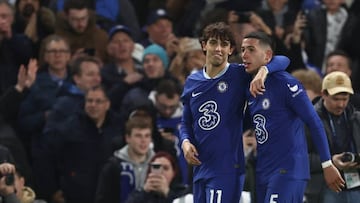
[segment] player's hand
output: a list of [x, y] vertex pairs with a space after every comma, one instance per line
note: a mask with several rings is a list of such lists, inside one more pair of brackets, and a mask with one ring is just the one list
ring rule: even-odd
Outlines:
[[264, 85], [266, 77], [268, 73], [268, 71], [266, 67], [264, 66], [262, 66], [259, 70], [258, 72], [253, 79], [250, 84], [250, 92], [253, 97], [256, 97], [256, 95], [262, 95], [265, 90], [265, 85]]
[[182, 145], [182, 148], [184, 155], [185, 158], [188, 163], [188, 164], [193, 165], [200, 165], [201, 163], [199, 159], [197, 158], [198, 154], [198, 153], [194, 145], [193, 145], [188, 141], [184, 141]]
[[335, 192], [340, 192], [344, 186], [345, 182], [341, 176], [338, 170], [334, 165], [331, 165], [323, 169], [324, 175], [325, 180], [329, 188]]

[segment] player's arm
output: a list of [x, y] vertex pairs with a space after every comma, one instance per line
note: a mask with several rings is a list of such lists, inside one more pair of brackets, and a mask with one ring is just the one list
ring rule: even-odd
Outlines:
[[281, 55], [275, 55], [271, 60], [266, 66], [268, 70], [269, 73], [277, 72], [278, 71], [282, 71], [286, 70], [286, 69], [290, 63], [290, 61], [288, 57]]
[[192, 119], [192, 115], [189, 104], [185, 102], [184, 101], [184, 105], [182, 118], [180, 128], [179, 138], [184, 155], [185, 158], [188, 163], [192, 165], [200, 165], [201, 163], [199, 159], [196, 157], [198, 157], [198, 153], [196, 148], [192, 143], [193, 137], [192, 123], [193, 123]]
[[285, 56], [280, 55], [276, 55], [272, 59], [267, 65], [261, 66], [258, 72], [253, 79], [250, 84], [250, 92], [255, 98], [257, 94], [262, 95], [265, 90], [265, 85], [264, 85], [266, 77], [269, 73], [285, 70], [288, 66], [290, 62], [289, 58]]
[[300, 84], [298, 84], [299, 88], [298, 92], [293, 92], [294, 98], [290, 94], [288, 98], [289, 104], [296, 113], [308, 127], [310, 131], [312, 140], [320, 156], [321, 164], [323, 169], [325, 180], [330, 189], [336, 192], [340, 192], [345, 183], [340, 174], [337, 168], [333, 165], [327, 140], [325, 131], [322, 123], [311, 102], [308, 98], [304, 89]]

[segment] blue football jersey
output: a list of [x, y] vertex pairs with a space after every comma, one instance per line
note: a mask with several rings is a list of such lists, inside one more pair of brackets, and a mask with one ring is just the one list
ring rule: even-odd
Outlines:
[[279, 173], [290, 178], [305, 179], [309, 179], [309, 163], [307, 150], [306, 137], [304, 133], [304, 123], [308, 126], [311, 132], [313, 140], [320, 154], [322, 161], [329, 160], [330, 155], [325, 133], [322, 123], [319, 118], [302, 85], [293, 77], [285, 71], [270, 73], [265, 83], [266, 90], [264, 94], [256, 97], [250, 97], [247, 104], [254, 125], [257, 142], [257, 177], [261, 184], [266, 183], [272, 175]]
[[[186, 81], [181, 99], [184, 106], [179, 138], [181, 144], [184, 139], [189, 139], [191, 143], [195, 146], [199, 154], [199, 159], [202, 163], [198, 166], [194, 166], [194, 181], [203, 178], [211, 178], [220, 175], [230, 175], [234, 174], [235, 177], [244, 173], [245, 167], [242, 139], [245, 101], [247, 97], [251, 76], [245, 72], [244, 64], [228, 64], [216, 77], [211, 78], [206, 74], [205, 69], [189, 75]], [[275, 56], [267, 66], [270, 72], [285, 70], [290, 61], [286, 56]]]
[[180, 137], [180, 142], [187, 138], [197, 148], [199, 155], [199, 160], [203, 163], [199, 166], [195, 166], [194, 171], [194, 180], [216, 176], [218, 174], [228, 174], [237, 172], [244, 173], [244, 158], [242, 142], [243, 110], [250, 79], [250, 75], [247, 74], [242, 66], [238, 64], [229, 64], [218, 77], [214, 78], [207, 77], [204, 69], [189, 76], [185, 84], [183, 93], [181, 98], [184, 104], [184, 109]]

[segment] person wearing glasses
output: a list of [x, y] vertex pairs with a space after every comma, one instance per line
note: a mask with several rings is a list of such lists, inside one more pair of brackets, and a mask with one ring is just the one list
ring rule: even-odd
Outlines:
[[56, 129], [53, 133], [43, 136], [43, 158], [41, 161], [41, 167], [38, 168], [40, 177], [44, 184], [46, 192], [45, 198], [50, 202], [85, 203], [93, 203], [95, 200], [95, 194], [100, 170], [105, 162], [114, 152], [113, 146], [116, 139], [122, 135], [121, 122], [120, 118], [110, 110], [110, 101], [103, 87], [97, 86], [88, 90], [85, 95], [85, 102], [83, 110], [76, 113], [68, 118], [62, 125], [60, 129]]
[[[62, 87], [71, 84], [71, 79], [68, 64], [71, 56], [70, 52], [69, 45], [65, 39], [56, 35], [51, 35], [43, 40], [39, 63], [39, 69], [37, 72], [35, 81], [29, 89], [28, 93], [20, 105], [17, 122], [19, 134], [32, 161], [34, 164], [42, 153], [38, 150], [41, 143], [40, 139], [45, 123], [48, 118], [49, 111], [55, 102]], [[37, 172], [34, 168], [33, 172]]]
[[71, 74], [73, 80], [72, 84], [61, 89], [55, 102], [51, 109], [43, 131], [44, 134], [50, 133], [54, 128], [59, 127], [62, 122], [68, 117], [72, 115], [77, 111], [82, 108], [84, 102], [84, 98], [85, 92], [94, 87], [99, 86], [101, 82], [100, 69], [101, 65], [98, 60], [94, 57], [88, 56], [82, 56], [77, 59], [72, 63]]
[[155, 109], [156, 115], [156, 125], [159, 132], [158, 134], [154, 135], [154, 140], [159, 139], [163, 139], [170, 143], [173, 147], [176, 154], [172, 154], [177, 158], [181, 177], [184, 184], [190, 184], [188, 174], [188, 165], [185, 160], [180, 147], [178, 138], [179, 132], [179, 128], [181, 121], [183, 110], [183, 106], [180, 100], [181, 93], [182, 89], [181, 85], [169, 79], [162, 79], [159, 83], [155, 89], [150, 93], [149, 97], [152, 101]]
[[43, 41], [40, 59], [41, 68], [39, 70], [37, 74], [36, 80], [30, 89], [29, 94], [25, 99], [20, 108], [19, 117], [19, 126], [22, 132], [28, 134], [26, 135], [35, 137], [41, 132], [48, 115], [49, 110], [56, 100], [58, 93], [64, 85], [72, 83], [68, 66], [71, 57], [69, 45], [65, 39], [56, 35], [51, 35]]
[[90, 49], [90, 54], [100, 58], [103, 62], [106, 57], [106, 47], [108, 40], [108, 35], [106, 31], [97, 26], [96, 21], [95, 15], [94, 11], [90, 7], [90, 3], [86, 0], [72, 0], [70, 1], [65, 1], [63, 11], [59, 12], [58, 11], [55, 28], [55, 33], [67, 39], [69, 42], [72, 53], [80, 53]]

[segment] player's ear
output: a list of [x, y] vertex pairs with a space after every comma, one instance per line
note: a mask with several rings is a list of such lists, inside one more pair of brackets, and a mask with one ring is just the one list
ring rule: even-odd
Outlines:
[[234, 51], [235, 48], [232, 46], [230, 49], [229, 55], [231, 55]]
[[268, 64], [272, 58], [273, 54], [273, 52], [269, 49], [265, 51], [265, 59]]
[[203, 51], [206, 51], [206, 42], [202, 41], [201, 42], [201, 46]]

